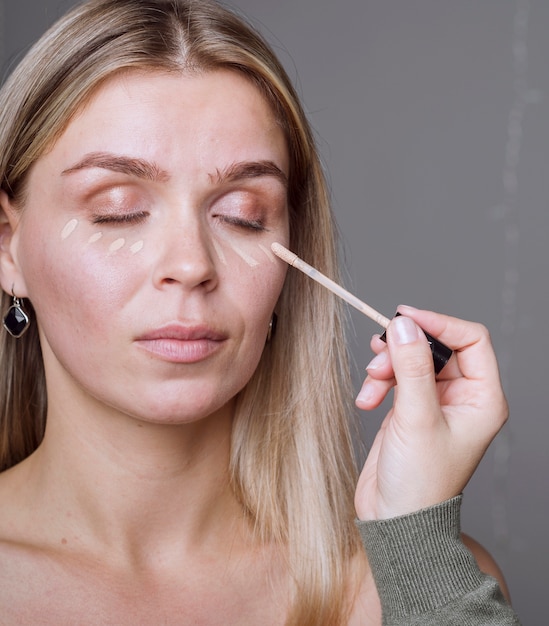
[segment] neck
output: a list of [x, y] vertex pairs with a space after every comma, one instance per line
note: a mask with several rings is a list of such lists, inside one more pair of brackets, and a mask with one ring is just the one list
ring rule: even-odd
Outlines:
[[217, 550], [227, 543], [227, 534], [247, 532], [247, 522], [229, 484], [228, 469], [233, 406], [229, 406], [206, 418], [182, 425], [155, 424], [113, 415], [78, 417], [59, 412], [50, 415], [43, 444], [27, 462], [27, 478], [34, 487], [33, 501], [55, 520], [52, 524], [52, 540], [81, 543], [84, 550], [104, 550], [122, 560], [158, 559], [160, 553], [173, 555], [207, 549]]

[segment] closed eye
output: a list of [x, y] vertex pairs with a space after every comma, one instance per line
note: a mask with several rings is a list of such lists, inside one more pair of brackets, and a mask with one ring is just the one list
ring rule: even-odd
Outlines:
[[113, 224], [139, 224], [146, 220], [149, 214], [146, 210], [133, 213], [115, 213], [111, 214], [97, 215], [92, 218], [92, 223], [96, 225]]
[[255, 231], [265, 231], [266, 229], [262, 221], [260, 220], [251, 220], [229, 215], [218, 215], [219, 219], [229, 224], [240, 227]]

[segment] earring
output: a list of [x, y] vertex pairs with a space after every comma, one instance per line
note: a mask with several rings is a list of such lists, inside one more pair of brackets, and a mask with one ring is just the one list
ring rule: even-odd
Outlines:
[[30, 324], [29, 318], [23, 308], [21, 300], [14, 295], [12, 290], [12, 304], [4, 318], [3, 323], [4, 327], [13, 337], [17, 338], [21, 337], [28, 328]]
[[267, 343], [271, 341], [276, 331], [277, 322], [278, 318], [277, 314], [273, 312], [271, 319], [269, 323], [268, 331], [266, 341]]

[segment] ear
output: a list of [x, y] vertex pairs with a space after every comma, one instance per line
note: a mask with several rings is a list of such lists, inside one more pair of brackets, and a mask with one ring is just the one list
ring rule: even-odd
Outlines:
[[17, 245], [17, 235], [16, 231], [20, 220], [20, 213], [15, 208], [5, 191], [0, 190], [0, 284], [3, 290], [10, 295], [14, 292], [17, 297], [24, 297], [28, 296], [25, 282], [21, 273], [16, 253]]

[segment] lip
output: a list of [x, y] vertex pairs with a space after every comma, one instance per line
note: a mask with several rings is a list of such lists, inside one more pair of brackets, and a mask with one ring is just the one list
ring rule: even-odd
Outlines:
[[227, 339], [227, 335], [204, 325], [196, 325], [190, 326], [179, 324], [171, 324], [147, 331], [136, 339], [137, 345], [151, 355], [166, 361], [174, 363], [196, 363], [206, 359], [218, 351]]

